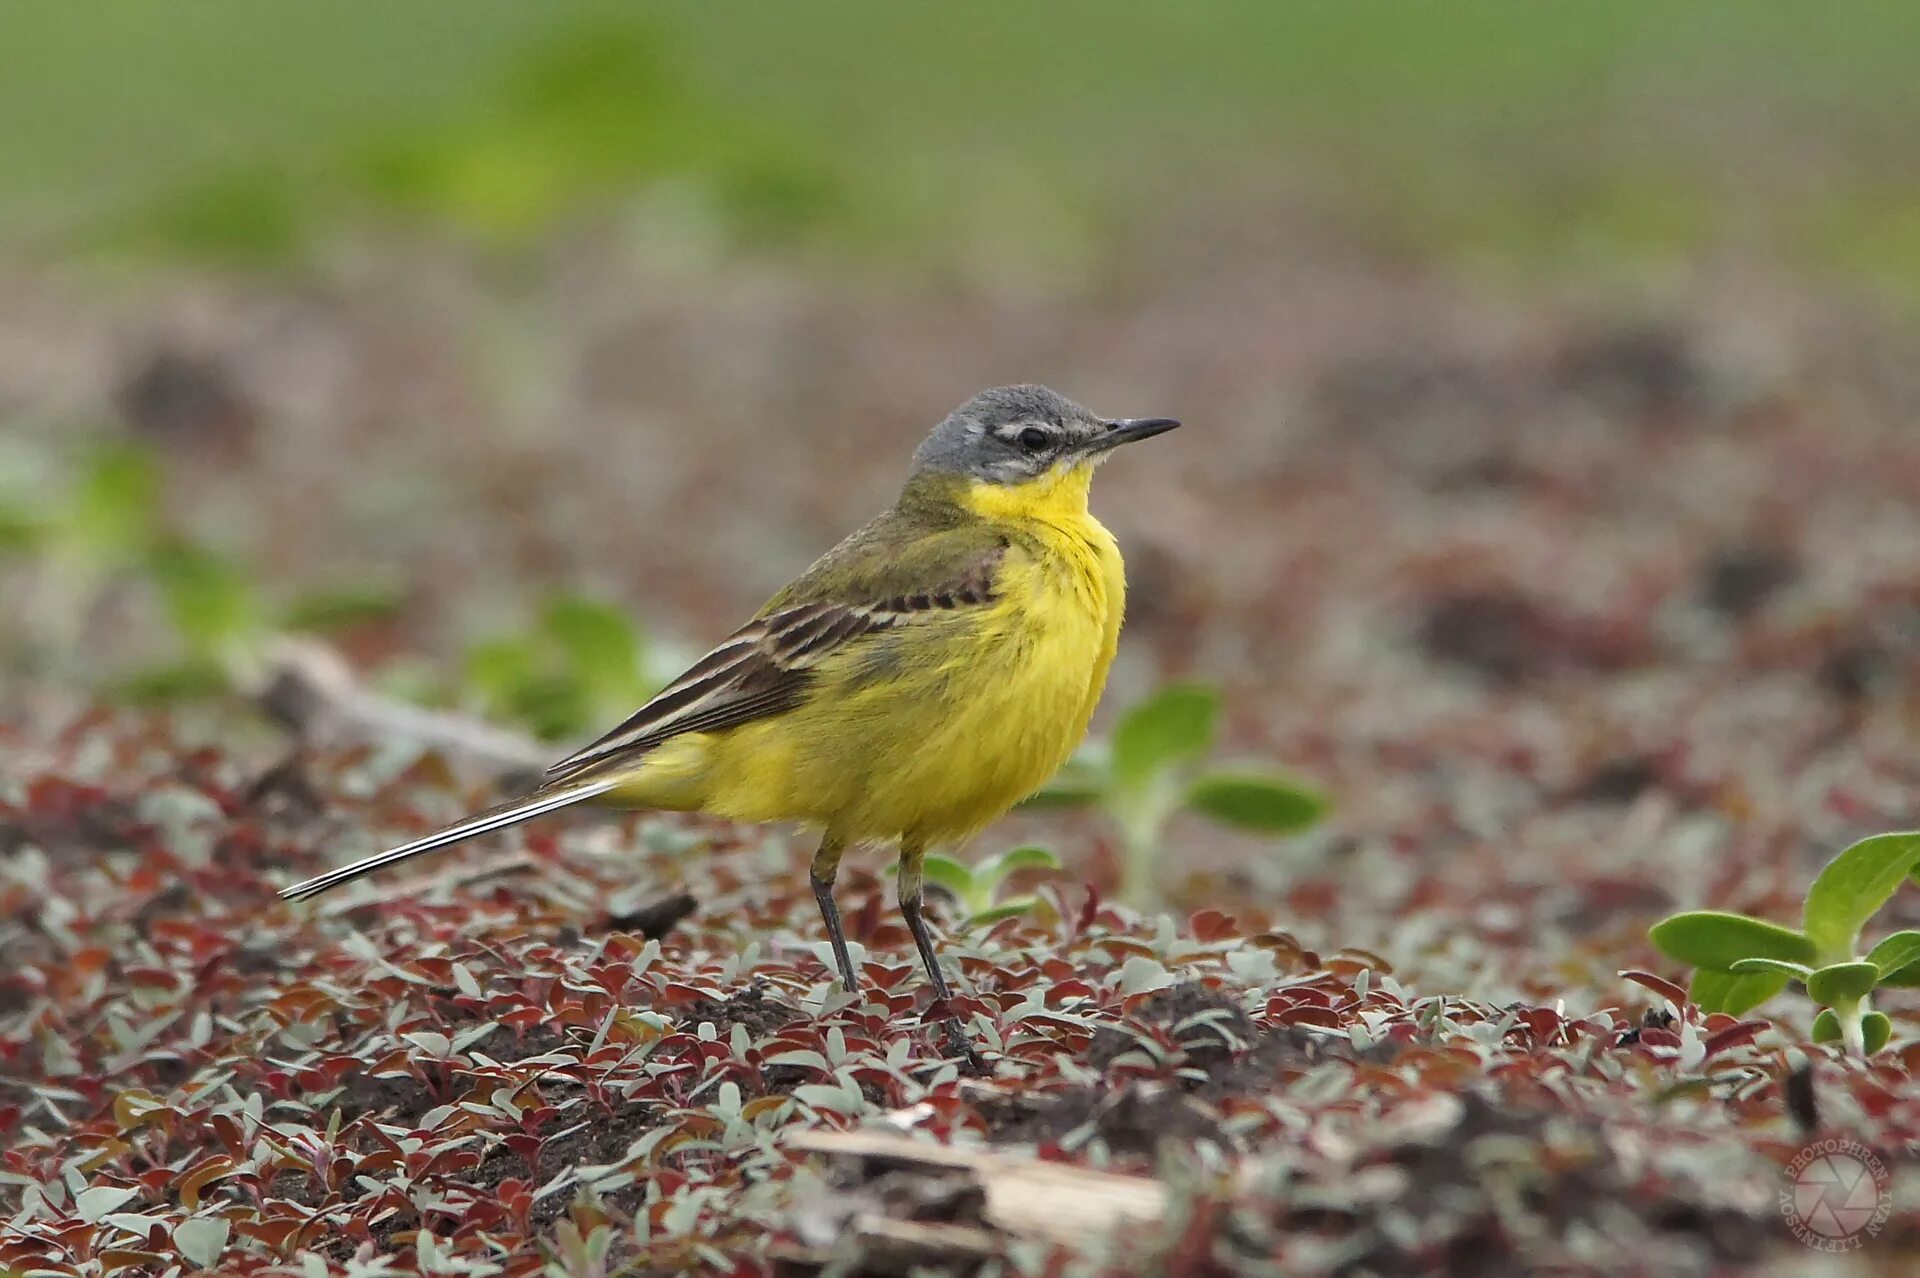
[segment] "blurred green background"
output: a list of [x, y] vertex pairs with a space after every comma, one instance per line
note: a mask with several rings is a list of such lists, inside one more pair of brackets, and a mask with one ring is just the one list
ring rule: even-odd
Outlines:
[[22, 604], [0, 619], [0, 706], [17, 713], [30, 688], [188, 698], [230, 685], [278, 633], [323, 631], [387, 688], [564, 738], [605, 722], [891, 495], [911, 440], [978, 385], [1044, 379], [1118, 414], [1175, 412], [1196, 422], [1175, 487], [1150, 465], [1114, 467], [1102, 495], [1145, 583], [1120, 681], [1135, 696], [1166, 674], [1227, 675], [1271, 628], [1244, 596], [1285, 539], [1270, 527], [1209, 523], [1244, 486], [1250, 520], [1320, 458], [1354, 408], [1466, 449], [1486, 403], [1413, 401], [1505, 375], [1451, 366], [1597, 311], [1676, 325], [1599, 347], [1656, 380], [1696, 362], [1687, 345], [1726, 326], [1695, 298], [1834, 296], [1900, 318], [1920, 299], [1919, 6], [1629, 3], [774, 4], [452, 3], [276, 6], [229, 0], [5, 6], [0, 16], [0, 588]]
[[512, 250], [597, 207], [640, 205], [736, 243], [827, 250], [839, 269], [918, 269], [1057, 279], [1113, 268], [1115, 240], [1143, 224], [1285, 199], [1394, 252], [1532, 274], [1656, 268], [1711, 252], [1763, 252], [1810, 269], [1842, 272], [1909, 299], [1920, 294], [1920, 169], [1910, 162], [1920, 132], [1919, 7], [1895, 2], [1849, 5], [1844, 14], [1792, 4], [1194, 4], [765, 5], [524, 3], [275, 6], [192, 0], [186, 3], [8, 6], [0, 21], [6, 71], [0, 82], [0, 232], [38, 258], [80, 252], [250, 268], [299, 268], [333, 237], [392, 221]]

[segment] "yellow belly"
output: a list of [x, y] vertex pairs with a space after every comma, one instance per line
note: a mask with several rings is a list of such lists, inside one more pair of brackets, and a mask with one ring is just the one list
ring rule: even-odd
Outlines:
[[1055, 774], [1084, 736], [1114, 654], [1124, 603], [1124, 572], [1112, 537], [1085, 515], [1074, 527], [1045, 526], [1007, 556], [996, 584], [997, 602], [974, 611], [965, 609], [870, 637], [823, 665], [805, 703], [792, 711], [718, 734], [692, 734], [663, 743], [616, 798], [636, 805], [697, 809], [740, 821], [799, 820], [816, 824], [849, 841], [903, 839], [924, 845], [964, 839], [996, 819]]

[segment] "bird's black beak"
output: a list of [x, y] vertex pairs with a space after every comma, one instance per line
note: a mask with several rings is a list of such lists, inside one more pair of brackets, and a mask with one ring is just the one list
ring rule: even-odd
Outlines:
[[1131, 418], [1110, 421], [1104, 434], [1096, 437], [1087, 444], [1088, 451], [1095, 453], [1104, 452], [1121, 445], [1153, 437], [1178, 427], [1181, 423], [1177, 419], [1163, 418]]

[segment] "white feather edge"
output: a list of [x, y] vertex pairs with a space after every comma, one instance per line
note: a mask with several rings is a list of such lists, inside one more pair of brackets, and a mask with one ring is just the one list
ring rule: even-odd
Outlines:
[[510, 826], [605, 793], [617, 784], [614, 780], [600, 780], [573, 786], [558, 792], [533, 795], [521, 802], [470, 817], [421, 838], [337, 868], [281, 890], [279, 895], [286, 900], [304, 900], [377, 870], [412, 857]]

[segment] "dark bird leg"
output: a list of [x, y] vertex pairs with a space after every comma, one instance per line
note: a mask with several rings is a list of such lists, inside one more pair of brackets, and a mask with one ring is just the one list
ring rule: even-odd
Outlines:
[[846, 943], [840, 915], [832, 892], [838, 865], [845, 848], [845, 841], [830, 833], [824, 838], [811, 863], [810, 876], [813, 892], [825, 924], [844, 987], [850, 994], [857, 991], [858, 983]]
[[[940, 967], [932, 936], [922, 916], [922, 866], [925, 848], [907, 840], [901, 847], [898, 874], [898, 891], [899, 905], [936, 995], [943, 1004], [950, 1004], [951, 993]], [[987, 1073], [984, 1063], [976, 1053], [957, 1015], [948, 1014], [943, 1026], [949, 1052], [963, 1058], [977, 1075]]]

